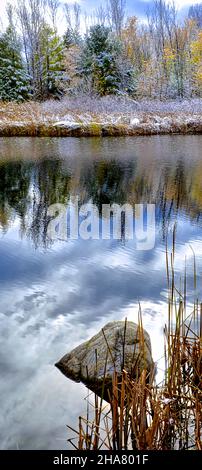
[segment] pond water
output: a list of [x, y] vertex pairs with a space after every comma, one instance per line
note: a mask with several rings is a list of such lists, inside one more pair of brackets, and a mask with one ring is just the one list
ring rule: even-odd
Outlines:
[[[151, 335], [153, 354], [156, 361], [161, 357], [163, 348], [163, 329], [166, 319], [166, 295], [165, 242], [167, 235], [171, 241], [173, 227], [176, 222], [176, 274], [179, 278], [183, 274], [186, 255], [187, 270], [188, 302], [195, 295], [200, 295], [200, 277], [202, 266], [202, 136], [157, 136], [142, 138], [91, 138], [87, 139], [65, 138], [52, 139], [44, 138], [0, 138], [0, 385], [1, 412], [0, 417], [0, 448], [5, 449], [55, 449], [68, 448], [67, 439], [73, 433], [67, 431], [66, 424], [76, 427], [78, 415], [85, 412], [85, 397], [87, 392], [84, 386], [67, 380], [54, 366], [55, 362], [69, 350], [95, 333], [108, 321], [126, 318], [137, 321], [139, 300], [142, 308], [144, 325]], [[100, 211], [102, 204], [155, 204], [155, 246], [148, 250], [138, 250], [134, 240], [111, 240], [56, 239], [50, 243], [47, 233], [49, 205], [58, 202], [67, 206], [76, 195], [80, 204], [92, 201]], [[193, 279], [193, 249], [196, 255], [198, 280], [195, 294]]]

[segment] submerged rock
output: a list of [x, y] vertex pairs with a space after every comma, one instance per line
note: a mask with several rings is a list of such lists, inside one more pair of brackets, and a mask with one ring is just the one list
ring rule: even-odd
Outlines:
[[90, 389], [100, 395], [104, 381], [106, 390], [111, 386], [114, 370], [118, 375], [120, 379], [123, 368], [135, 379], [144, 368], [150, 373], [153, 369], [153, 363], [150, 338], [145, 329], [142, 336], [139, 331], [138, 325], [132, 322], [114, 321], [105, 325], [104, 328], [89, 340], [83, 343], [61, 358], [59, 362], [54, 365], [67, 377], [76, 382], [82, 382]]

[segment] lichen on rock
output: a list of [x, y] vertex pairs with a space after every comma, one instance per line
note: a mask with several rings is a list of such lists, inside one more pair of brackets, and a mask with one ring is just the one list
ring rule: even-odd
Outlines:
[[102, 389], [104, 380], [106, 390], [111, 386], [114, 370], [120, 379], [123, 369], [129, 373], [131, 377], [136, 378], [140, 374], [142, 370], [147, 369], [148, 375], [153, 369], [153, 363], [150, 338], [148, 334], [145, 330], [141, 331], [138, 325], [132, 322], [115, 321], [107, 324], [94, 336], [89, 340], [83, 343], [61, 358], [59, 362], [55, 364], [56, 366], [66, 377], [75, 381], [84, 383], [87, 387], [99, 395]]

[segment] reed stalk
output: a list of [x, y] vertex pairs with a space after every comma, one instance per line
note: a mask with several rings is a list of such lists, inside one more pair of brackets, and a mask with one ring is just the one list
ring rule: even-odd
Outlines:
[[[72, 438], [68, 440], [73, 446], [80, 450], [97, 450], [101, 449], [114, 450], [187, 450], [191, 449], [202, 450], [202, 305], [195, 299], [192, 313], [186, 317], [187, 280], [186, 275], [186, 265], [183, 286], [183, 294], [178, 290], [175, 284], [175, 251], [176, 229], [173, 234], [173, 243], [171, 257], [166, 246], [166, 265], [168, 285], [168, 320], [164, 330], [165, 344], [164, 348], [165, 360], [165, 376], [163, 382], [159, 384], [156, 383], [155, 371], [150, 372], [149, 382], [146, 369], [134, 380], [132, 375], [124, 370], [124, 345], [123, 349], [123, 369], [120, 381], [116, 369], [113, 374], [112, 387], [108, 392], [108, 404], [104, 401], [105, 381], [103, 383], [101, 398], [96, 395], [91, 420], [89, 411], [90, 395], [87, 400], [87, 417], [79, 418], [79, 429], [74, 431], [75, 440]], [[139, 305], [138, 333], [144, 356], [144, 333], [141, 306]], [[194, 254], [194, 287], [196, 290], [196, 260]], [[112, 352], [109, 347], [108, 354], [113, 359]], [[127, 319], [125, 319], [125, 330], [126, 332]], [[107, 361], [106, 357], [105, 370]]]

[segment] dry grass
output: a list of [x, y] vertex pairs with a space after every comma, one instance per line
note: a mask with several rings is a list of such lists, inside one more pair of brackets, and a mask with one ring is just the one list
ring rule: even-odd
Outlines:
[[[92, 406], [89, 396], [87, 400], [87, 416], [79, 419], [79, 428], [75, 431], [73, 437], [68, 439], [77, 450], [96, 450], [100, 449], [117, 450], [186, 450], [190, 449], [202, 450], [202, 353], [201, 349], [202, 341], [202, 306], [196, 301], [194, 305], [192, 314], [186, 317], [186, 273], [184, 285], [184, 298], [175, 285], [174, 257], [175, 253], [175, 231], [173, 241], [173, 249], [171, 255], [166, 254], [167, 264], [168, 288], [168, 322], [165, 328], [165, 376], [162, 383], [156, 385], [155, 374], [151, 374], [148, 382], [145, 370], [135, 382], [123, 369], [121, 381], [118, 382], [116, 370], [114, 372], [112, 389], [109, 393], [109, 405], [96, 395]], [[143, 331], [141, 315], [140, 313], [139, 331]], [[194, 278], [196, 283], [196, 275], [194, 271]]]
[[144, 119], [148, 114], [157, 114], [161, 116], [169, 115], [182, 114], [186, 115], [197, 114], [201, 115], [202, 111], [202, 100], [198, 99], [179, 101], [168, 101], [164, 102], [156, 101], [148, 101], [144, 100], [140, 102], [133, 100], [128, 97], [117, 97], [109, 96], [101, 98], [83, 95], [78, 97], [66, 97], [59, 101], [49, 100], [43, 103], [33, 102], [32, 101], [19, 104], [12, 102], [5, 103], [0, 101], [0, 121], [14, 122], [42, 122], [46, 121], [50, 122], [72, 116], [78, 121], [82, 121], [86, 119], [90, 121], [101, 118], [105, 118], [114, 115], [114, 117], [121, 116], [123, 120], [129, 116], [134, 115], [144, 115]]
[[63, 113], [67, 110], [70, 112], [75, 112], [78, 114], [82, 112], [98, 115], [117, 114], [135, 114], [140, 112], [145, 113], [169, 114], [178, 113], [184, 113], [188, 114], [197, 113], [202, 114], [202, 99], [196, 99], [179, 101], [167, 101], [151, 100], [153, 101], [145, 100], [137, 101], [127, 96], [123, 97], [112, 96], [100, 97], [83, 95], [76, 97], [68, 97], [64, 98], [60, 101], [47, 101], [41, 105], [44, 111], [49, 112], [52, 110], [52, 113]]
[[137, 102], [128, 98], [108, 97], [103, 98], [93, 97], [81, 96], [77, 98], [65, 98], [59, 102], [51, 100], [43, 103], [31, 102], [32, 101], [21, 104], [13, 103], [4, 103], [0, 102], [0, 137], [13, 136], [39, 136], [60, 137], [71, 136], [80, 137], [129, 136], [165, 134], [194, 134], [202, 133], [202, 107], [201, 100], [197, 100], [181, 102], [168, 102], [164, 103], [156, 102]]
[[29, 121], [35, 121], [40, 120], [42, 119], [41, 108], [40, 103], [28, 102], [20, 104], [10, 102], [8, 103], [0, 102], [0, 121], [5, 122], [3, 121], [9, 122], [18, 121], [16, 122]]
[[55, 101], [51, 100], [41, 103], [29, 101], [21, 104], [0, 102], [0, 137], [19, 136], [37, 136], [60, 137], [72, 136], [79, 137], [129, 136], [167, 134], [173, 133], [178, 134], [191, 134], [202, 133], [202, 105], [201, 100], [197, 100], [178, 102], [171, 102], [145, 101], [137, 102], [127, 97], [121, 97], [109, 96], [101, 98], [83, 95], [78, 97], [66, 97], [59, 101]]

